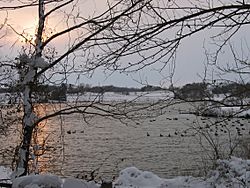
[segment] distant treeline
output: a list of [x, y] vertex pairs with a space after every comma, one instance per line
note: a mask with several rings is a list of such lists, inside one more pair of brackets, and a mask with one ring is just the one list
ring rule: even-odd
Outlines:
[[[118, 92], [122, 94], [129, 95], [130, 92], [143, 92], [152, 91], [163, 90], [161, 87], [151, 86], [150, 85], [139, 88], [118, 87], [112, 85], [108, 86], [97, 86], [91, 87], [90, 85], [86, 84], [82, 84], [78, 86], [77, 86], [70, 84], [63, 84], [59, 85], [39, 85], [35, 88], [33, 88], [35, 91], [35, 95], [34, 97], [38, 99], [36, 100], [42, 102], [46, 102], [49, 100], [66, 101], [66, 94], [83, 94], [87, 92], [98, 93], [103, 94], [101, 93], [110, 92]], [[13, 87], [10, 87], [0, 88], [0, 93], [13, 93], [20, 92], [22, 89], [17, 86], [17, 87], [11, 86]]]
[[228, 97], [243, 98], [249, 98], [250, 96], [250, 83], [241, 84], [237, 83], [220, 83], [216, 84], [200, 83], [193, 83], [191, 84], [187, 84], [182, 87], [172, 87], [171, 89], [175, 94], [176, 98], [185, 98], [198, 99], [202, 99], [215, 96], [218, 95], [222, 95], [220, 94], [227, 95]]
[[[210, 84], [202, 82], [203, 83], [190, 83], [185, 85], [181, 87], [176, 87], [170, 86], [168, 89], [157, 86], [146, 85], [140, 88], [126, 87], [119, 87], [111, 85], [107, 86], [91, 86], [87, 84], [81, 84], [77, 86], [72, 84], [50, 85], [41, 85], [36, 88], [34, 88], [38, 96], [45, 96], [46, 99], [56, 100], [56, 99], [60, 98], [64, 100], [67, 93], [70, 94], [83, 94], [87, 92], [97, 93], [114, 92], [118, 92], [124, 94], [128, 94], [131, 92], [146, 92], [164, 90], [169, 90], [174, 92], [176, 98], [185, 98], [202, 99], [216, 95], [224, 94], [228, 94], [232, 97], [245, 98], [250, 96], [250, 83], [241, 84], [237, 83], [224, 83]], [[4, 87], [0, 88], [0, 93], [11, 93], [20, 91], [21, 89], [17, 87], [11, 86], [13, 87]]]
[[163, 90], [163, 88], [155, 86], [150, 86], [150, 85], [142, 87], [143, 88], [137, 88], [119, 87], [111, 85], [107, 86], [96, 86], [92, 87], [88, 85], [84, 85], [76, 86], [70, 84], [67, 89], [67, 93], [80, 93], [89, 92], [98, 93], [113, 92], [117, 92], [127, 94], [125, 93], [134, 92], [138, 92], [142, 91], [143, 92], [148, 91], [152, 91]]
[[[156, 86], [147, 85], [140, 88], [126, 87], [119, 87], [111, 85], [105, 86], [93, 86], [93, 87], [87, 84], [81, 84], [78, 86], [76, 86], [72, 84], [63, 84], [59, 85], [40, 85], [36, 88], [34, 89], [38, 92], [49, 92], [57, 90], [64, 90], [68, 93], [73, 93], [71, 94], [78, 93], [92, 92], [94, 93], [113, 92], [138, 92], [143, 91], [141, 92], [148, 91], [152, 91], [163, 90], [163, 88]], [[21, 90], [20, 88], [13, 86], [11, 87], [4, 87], [0, 88], [0, 93], [13, 92], [17, 92]]]

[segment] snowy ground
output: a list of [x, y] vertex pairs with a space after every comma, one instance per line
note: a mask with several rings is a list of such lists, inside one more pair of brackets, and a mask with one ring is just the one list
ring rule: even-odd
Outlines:
[[[171, 179], [164, 179], [159, 177], [151, 172], [143, 171], [139, 170], [134, 167], [130, 167], [125, 169], [120, 172], [119, 176], [113, 184], [113, 187], [118, 188], [185, 188], [189, 187], [194, 188], [227, 188], [225, 187], [234, 188], [250, 188], [250, 160], [243, 160], [239, 158], [232, 157], [230, 160], [218, 160], [218, 165], [216, 169], [210, 172], [210, 174], [206, 177], [197, 178], [189, 176], [185, 177], [184, 176]], [[101, 186], [93, 182], [85, 182], [81, 180], [77, 179], [62, 179], [59, 177], [51, 175], [33, 175], [24, 177], [13, 180], [13, 188], [38, 188], [42, 187], [59, 188], [59, 187], [66, 188], [98, 188]], [[0, 179], [6, 179], [10, 178], [10, 170], [0, 166]]]

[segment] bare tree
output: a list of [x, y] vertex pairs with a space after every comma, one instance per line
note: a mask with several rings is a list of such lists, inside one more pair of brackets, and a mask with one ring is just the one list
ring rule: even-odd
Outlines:
[[[35, 112], [35, 103], [34, 94], [37, 87], [44, 83], [54, 83], [57, 79], [61, 84], [72, 74], [81, 74], [92, 75], [99, 68], [110, 74], [115, 71], [125, 73], [141, 70], [146, 67], [157, 63], [161, 65], [159, 71], [163, 70], [169, 63], [174, 63], [178, 48], [182, 40], [203, 31], [209, 32], [213, 29], [212, 39], [216, 44], [216, 51], [212, 54], [214, 64], [218, 64], [218, 58], [224, 47], [234, 36], [241, 29], [249, 25], [249, 15], [250, 5], [248, 1], [207, 1], [203, 2], [198, 0], [182, 2], [159, 0], [115, 0], [105, 2], [105, 11], [87, 16], [83, 16], [80, 8], [81, 0], [42, 0], [28, 1], [18, 1], [15, 6], [1, 6], [0, 11], [6, 11], [10, 14], [17, 10], [25, 10], [29, 7], [37, 8], [38, 16], [38, 21], [35, 36], [30, 38], [24, 32], [17, 29], [6, 21], [8, 28], [25, 41], [26, 46], [21, 48], [18, 57], [1, 61], [1, 66], [11, 72], [18, 73], [19, 77], [11, 77], [16, 83], [22, 92], [23, 114], [22, 122], [23, 128], [23, 138], [19, 152], [19, 158], [17, 168], [17, 177], [28, 173], [28, 165], [32, 135], [37, 124], [46, 119], [62, 114], [80, 113], [94, 115], [111, 116], [115, 118], [126, 118], [131, 110], [139, 110], [129, 108], [125, 110], [126, 105], [122, 106], [106, 104], [95, 100], [84, 104], [67, 105], [61, 110], [43, 117], [38, 117]], [[65, 24], [59, 31], [51, 31], [47, 21], [59, 14], [64, 18]], [[68, 47], [58, 50], [58, 40], [64, 40]], [[89, 109], [94, 109], [94, 112]]]

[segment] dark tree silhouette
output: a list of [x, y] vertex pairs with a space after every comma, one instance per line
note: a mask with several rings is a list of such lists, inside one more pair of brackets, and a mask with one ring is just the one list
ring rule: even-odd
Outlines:
[[[199, 32], [213, 30], [212, 41], [216, 43], [216, 47], [213, 53], [209, 53], [209, 60], [212, 60], [213, 65], [217, 65], [219, 57], [225, 47], [234, 36], [238, 32], [249, 24], [250, 5], [248, 1], [198, 1], [200, 0], [182, 2], [159, 0], [119, 0], [107, 1], [103, 12], [84, 16], [80, 9], [81, 1], [71, 0], [39, 0], [31, 1], [5, 1], [5, 5], [0, 7], [1, 14], [8, 12], [5, 22], [1, 26], [2, 32], [6, 29], [11, 30], [17, 38], [21, 38], [25, 41], [25, 45], [19, 49], [19, 55], [15, 57], [2, 58], [0, 66], [2, 71], [9, 72], [0, 76], [2, 84], [14, 83], [22, 94], [22, 105], [23, 116], [22, 120], [23, 134], [16, 171], [16, 176], [27, 175], [32, 134], [36, 125], [43, 120], [62, 114], [80, 113], [93, 114], [89, 109], [97, 110], [96, 114], [120, 119], [128, 117], [131, 108], [125, 109], [126, 105], [120, 106], [102, 103], [96, 99], [86, 104], [76, 103], [72, 106], [66, 106], [57, 112], [40, 117], [36, 115], [34, 108], [36, 103], [34, 96], [37, 86], [46, 83], [60, 84], [66, 81], [70, 74], [76, 75], [80, 74], [91, 75], [99, 68], [109, 73], [116, 72], [127, 73], [137, 71], [156, 63], [161, 65], [160, 71], [170, 64], [174, 64], [177, 50], [183, 39], [187, 38]], [[18, 10], [24, 12], [28, 8], [37, 9], [38, 21], [35, 35], [31, 37], [8, 22], [7, 16]], [[63, 16], [65, 22], [64, 27], [57, 31], [52, 30], [46, 22], [57, 15]], [[244, 67], [248, 68], [249, 64], [245, 61], [241, 61], [235, 53], [235, 59]], [[228, 68], [228, 70], [242, 73], [242, 69], [238, 67]], [[61, 50], [60, 45], [63, 40], [67, 46]], [[170, 81], [173, 75], [171, 71], [169, 77]], [[3, 34], [2, 39], [7, 35]]]

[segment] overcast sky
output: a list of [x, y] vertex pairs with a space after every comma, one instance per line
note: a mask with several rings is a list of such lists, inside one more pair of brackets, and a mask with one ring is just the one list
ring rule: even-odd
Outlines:
[[[202, 80], [198, 75], [203, 76], [206, 60], [204, 53], [204, 42], [207, 49], [211, 47], [209, 41], [210, 31], [204, 31], [183, 41], [179, 47], [176, 59], [176, 67], [173, 81], [175, 86], [193, 82], [198, 82]], [[169, 74], [169, 69], [166, 69], [161, 72], [156, 71], [158, 64], [145, 69], [142, 71], [126, 75], [128, 74], [112, 73], [110, 76], [109, 73], [104, 74], [102, 70], [97, 70], [90, 79], [82, 75], [77, 82], [73, 77], [69, 79], [71, 83], [87, 83], [93, 85], [110, 85], [132, 87], [139, 87], [143, 84], [160, 85], [165, 86], [169, 85], [168, 79], [164, 76]], [[35, 29], [37, 21], [37, 14], [36, 9], [26, 8], [24, 14], [24, 10], [17, 11], [3, 12], [0, 13], [1, 23], [8, 14], [8, 23], [12, 25], [16, 30], [20, 32], [24, 30], [32, 35]], [[98, 3], [93, 0], [83, 0], [81, 1], [80, 9], [84, 10], [86, 15], [97, 14], [105, 9], [105, 1], [98, 1]], [[1, 54], [5, 54], [9, 56], [14, 56], [18, 52], [14, 49], [10, 48], [10, 44], [16, 43], [16, 46], [21, 45], [15, 34], [9, 30], [7, 37], [1, 41], [5, 46], [1, 48]], [[249, 35], [249, 27], [246, 27], [240, 31], [233, 41], [236, 46], [239, 45], [241, 38], [248, 40], [247, 35]], [[53, 20], [48, 20], [51, 27], [55, 28], [55, 30], [60, 30], [60, 27], [63, 27], [63, 22], [60, 17], [56, 18]], [[221, 60], [225, 62], [230, 61], [230, 56], [225, 55]], [[63, 45], [59, 46], [63, 48]]]

